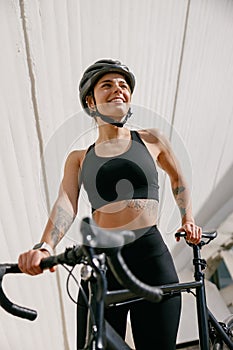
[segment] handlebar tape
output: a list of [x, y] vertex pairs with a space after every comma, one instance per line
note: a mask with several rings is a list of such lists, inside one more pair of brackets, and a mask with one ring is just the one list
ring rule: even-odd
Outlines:
[[34, 310], [20, 306], [11, 302], [5, 295], [1, 287], [0, 288], [0, 304], [4, 310], [13, 315], [22, 318], [27, 319], [31, 321], [35, 320], [37, 316], [37, 312]]
[[17, 264], [13, 264], [13, 265], [4, 266], [6, 267], [1, 266], [0, 271], [0, 304], [4, 310], [13, 315], [22, 318], [27, 319], [31, 321], [35, 320], [37, 316], [37, 312], [34, 310], [24, 307], [18, 305], [11, 302], [6, 296], [3, 290], [2, 285], [2, 280], [5, 273], [13, 272], [15, 273], [19, 273], [21, 272]]
[[[0, 305], [4, 310], [13, 315], [18, 317], [27, 319], [32, 321], [36, 319], [37, 315], [37, 311], [21, 306], [17, 305], [11, 302], [6, 296], [2, 287], [2, 283], [4, 275], [10, 273], [22, 273], [17, 264], [0, 264]], [[60, 263], [65, 263], [69, 264], [73, 266], [79, 262], [82, 256], [82, 251], [81, 247], [77, 246], [72, 248], [67, 248], [65, 252], [59, 255], [55, 256], [51, 256], [42, 260], [40, 266], [43, 269], [50, 268]]]
[[[202, 232], [202, 238], [204, 238], [212, 240], [216, 238], [217, 236], [217, 231], [213, 231], [209, 232]], [[177, 232], [175, 233], [175, 237], [186, 237], [187, 233], [186, 235], [186, 232], [182, 231], [181, 232]]]

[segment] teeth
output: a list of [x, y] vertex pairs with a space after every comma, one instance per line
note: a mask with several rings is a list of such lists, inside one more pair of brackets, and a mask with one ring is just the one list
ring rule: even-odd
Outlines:
[[119, 98], [114, 98], [116, 99], [111, 100], [111, 102], [123, 102], [123, 100]]

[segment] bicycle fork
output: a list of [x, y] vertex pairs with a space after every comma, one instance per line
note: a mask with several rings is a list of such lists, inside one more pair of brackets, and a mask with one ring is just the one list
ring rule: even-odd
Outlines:
[[209, 339], [208, 318], [207, 305], [206, 301], [205, 284], [204, 274], [202, 271], [206, 266], [206, 261], [203, 259], [201, 259], [200, 251], [201, 247], [198, 245], [193, 245], [193, 249], [194, 255], [193, 263], [195, 270], [195, 275], [194, 273], [195, 280], [201, 282], [201, 286], [200, 287], [196, 289], [196, 303], [197, 307], [198, 325], [199, 334], [200, 348], [202, 350], [208, 350], [210, 349], [209, 344]]

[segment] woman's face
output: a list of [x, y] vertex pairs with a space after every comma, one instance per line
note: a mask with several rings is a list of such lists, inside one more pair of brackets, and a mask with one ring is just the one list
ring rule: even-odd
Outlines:
[[116, 73], [108, 73], [101, 77], [100, 79], [96, 84], [94, 88], [94, 95], [95, 101], [92, 97], [89, 106], [95, 108], [95, 102], [97, 106], [99, 112], [104, 115], [118, 119], [120, 119], [126, 115], [129, 109], [130, 105], [131, 97], [131, 93], [130, 88], [123, 75]]

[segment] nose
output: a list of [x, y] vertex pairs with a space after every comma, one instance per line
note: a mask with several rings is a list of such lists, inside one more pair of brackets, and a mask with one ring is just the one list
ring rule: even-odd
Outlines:
[[118, 92], [119, 90], [121, 93], [122, 89], [121, 85], [117, 82], [116, 82], [113, 87], [114, 92]]

